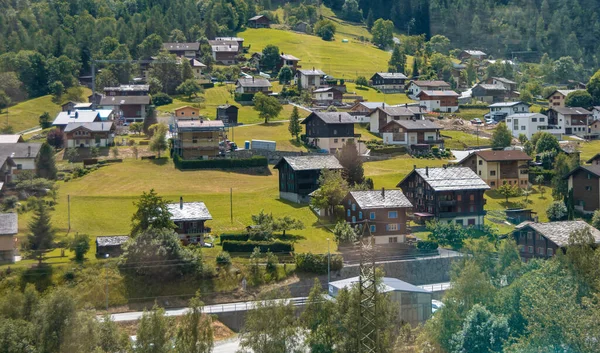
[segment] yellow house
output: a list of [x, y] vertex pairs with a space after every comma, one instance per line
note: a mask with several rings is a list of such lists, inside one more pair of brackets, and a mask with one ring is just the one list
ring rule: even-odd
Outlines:
[[509, 151], [501, 150], [497, 151], [491, 150], [473, 152], [458, 163], [461, 165], [470, 168], [488, 184], [492, 190], [503, 184], [515, 185], [521, 188], [526, 188], [529, 182], [528, 163], [532, 158], [522, 151], [514, 150]]
[[206, 159], [219, 156], [219, 144], [223, 139], [224, 126], [223, 121], [217, 120], [212, 121], [203, 119], [198, 120], [180, 120], [175, 123], [175, 131], [173, 136], [174, 146], [174, 152], [178, 154], [184, 159], [188, 160], [195, 159]]
[[198, 119], [200, 110], [201, 109], [193, 107], [187, 106], [186, 106], [175, 109], [175, 114], [174, 114], [176, 119], [194, 119], [194, 118]]
[[15, 248], [16, 250], [15, 237], [14, 237], [18, 232], [18, 217], [17, 213], [8, 213], [4, 214], [0, 214], [0, 263], [14, 263]]

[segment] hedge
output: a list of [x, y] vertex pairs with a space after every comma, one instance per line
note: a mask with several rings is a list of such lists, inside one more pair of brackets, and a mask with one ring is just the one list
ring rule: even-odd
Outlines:
[[283, 252], [293, 252], [294, 248], [292, 244], [288, 242], [284, 242], [276, 240], [272, 242], [264, 241], [239, 241], [227, 240], [222, 243], [223, 251], [234, 252], [252, 252], [257, 246], [261, 252], [266, 252], [270, 251], [274, 253]]
[[249, 239], [249, 235], [247, 234], [221, 234], [220, 236], [220, 240], [221, 244], [225, 241], [248, 241]]
[[221, 159], [199, 160], [184, 160], [176, 153], [173, 158], [175, 166], [181, 170], [213, 169], [226, 169], [243, 168], [264, 167], [268, 167], [268, 158], [261, 156], [252, 156], [251, 158], [243, 159], [233, 159], [225, 158]]
[[[300, 271], [305, 272], [319, 274], [323, 274], [327, 273], [328, 256], [329, 255], [325, 254], [300, 253], [295, 255], [296, 269]], [[343, 260], [341, 256], [336, 254], [335, 255], [331, 254], [330, 271], [338, 271], [342, 269], [343, 265]]]
[[432, 251], [437, 249], [438, 247], [438, 243], [435, 241], [421, 241], [417, 242], [417, 249], [419, 250], [428, 251]]
[[214, 83], [213, 82], [210, 82], [206, 83], [202, 83], [201, 86], [205, 89], [213, 88], [214, 87]]
[[406, 147], [402, 146], [396, 146], [392, 147], [387, 147], [381, 148], [371, 149], [371, 154], [374, 155], [388, 154], [399, 153], [405, 153], [407, 152]]
[[461, 104], [460, 106], [459, 104], [459, 109], [489, 109], [489, 105], [487, 104]]
[[236, 93], [235, 96], [235, 100], [239, 102], [252, 102], [254, 97], [254, 94], [246, 93]]

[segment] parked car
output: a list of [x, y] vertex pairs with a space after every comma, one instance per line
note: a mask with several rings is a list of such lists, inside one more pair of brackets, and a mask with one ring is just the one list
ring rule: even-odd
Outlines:
[[434, 313], [439, 309], [440, 309], [444, 306], [443, 302], [436, 300], [432, 300], [432, 313]]
[[483, 123], [483, 121], [482, 120], [478, 118], [475, 118], [471, 120], [471, 124], [473, 124], [478, 125]]
[[487, 124], [485, 125], [496, 125], [497, 123], [498, 122], [492, 119], [487, 119], [485, 123]]

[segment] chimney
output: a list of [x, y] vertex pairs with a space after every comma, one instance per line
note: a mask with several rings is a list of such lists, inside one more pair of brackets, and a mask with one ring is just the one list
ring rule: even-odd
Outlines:
[[382, 108], [386, 109], [385, 108], [385, 102], [382, 103]]
[[342, 116], [343, 115], [339, 114], [339, 122], [343, 121], [342, 120]]
[[31, 155], [31, 146], [28, 146], [28, 157], [32, 156]]
[[447, 169], [447, 164], [444, 164], [443, 167], [445, 169]]
[[385, 198], [385, 189], [383, 186], [381, 192], [382, 198]]
[[428, 166], [426, 166], [426, 176], [429, 177], [428, 168]]
[[252, 82], [254, 82], [254, 75], [252, 78]]
[[406, 102], [405, 104], [405, 108], [408, 108], [408, 104]]
[[413, 165], [413, 170], [417, 169], [416, 168], [416, 165]]
[[180, 197], [180, 209], [183, 209], [183, 197]]

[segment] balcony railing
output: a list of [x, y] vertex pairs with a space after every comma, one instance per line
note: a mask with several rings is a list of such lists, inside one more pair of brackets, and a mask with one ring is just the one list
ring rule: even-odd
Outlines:
[[440, 200], [439, 203], [440, 207], [451, 206], [455, 206], [457, 202], [456, 200]]
[[208, 233], [210, 232], [210, 228], [204, 227], [206, 228], [189, 228], [185, 230], [185, 234], [192, 235], [198, 235]]

